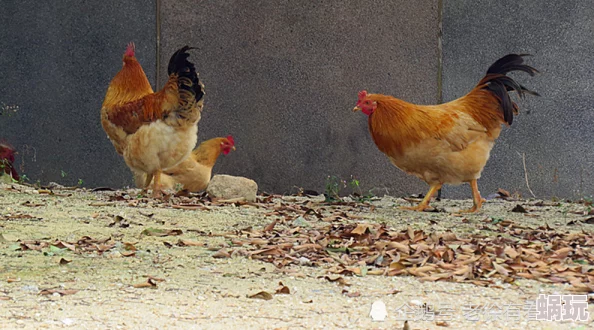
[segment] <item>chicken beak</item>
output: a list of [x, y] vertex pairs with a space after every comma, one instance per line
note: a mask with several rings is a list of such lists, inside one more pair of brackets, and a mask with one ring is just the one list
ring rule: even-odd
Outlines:
[[354, 107], [352, 111], [355, 112], [363, 110], [359, 107], [357, 106], [355, 107]]
[[235, 151], [236, 149], [235, 145], [234, 147], [233, 145], [232, 150]]

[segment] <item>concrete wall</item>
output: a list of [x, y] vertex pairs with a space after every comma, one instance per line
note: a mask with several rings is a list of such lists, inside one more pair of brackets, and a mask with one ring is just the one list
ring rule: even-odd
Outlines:
[[[390, 94], [415, 103], [435, 103], [438, 99], [438, 37], [439, 15], [438, 0], [406, 1], [375, 1], [371, 6], [351, 0], [340, 3], [327, 1], [193, 1], [189, 0], [131, 1], [62, 1], [51, 6], [35, 1], [3, 1], [0, 58], [0, 103], [20, 106], [12, 116], [0, 116], [0, 138], [9, 141], [21, 151], [18, 164], [32, 180], [57, 181], [74, 185], [80, 177], [89, 186], [125, 186], [132, 182], [123, 160], [116, 153], [100, 127], [99, 110], [109, 81], [121, 66], [121, 57], [127, 41], [136, 41], [138, 58], [152, 83], [156, 81], [157, 52], [159, 56], [160, 87], [165, 79], [165, 67], [174, 49], [186, 44], [198, 47], [192, 55], [207, 89], [205, 112], [199, 126], [199, 140], [230, 134], [235, 136], [238, 150], [217, 163], [215, 172], [247, 176], [256, 180], [263, 191], [290, 192], [296, 186], [323, 191], [326, 176], [358, 177], [365, 188], [380, 187], [395, 195], [424, 192], [427, 185], [398, 171], [377, 149], [368, 134], [366, 116], [350, 112], [361, 89]], [[523, 111], [511, 128], [504, 130], [479, 183], [484, 195], [500, 187], [527, 195], [522, 160], [518, 153], [525, 153], [531, 187], [538, 196], [578, 197], [594, 193], [594, 187], [589, 177], [594, 157], [589, 141], [593, 140], [592, 82], [594, 8], [578, 0], [560, 1], [443, 1], [443, 101], [461, 96], [474, 86], [494, 60], [509, 52], [527, 52], [535, 55], [529, 62], [544, 73], [534, 78], [523, 75], [514, 76], [544, 96], [519, 101]], [[444, 188], [447, 197], [470, 197], [468, 187]], [[160, 42], [157, 46], [157, 24], [160, 28]]]
[[[80, 1], [70, 0], [53, 2], [33, 1], [2, 1], [0, 13], [0, 45], [0, 105], [18, 106], [18, 111], [10, 116], [0, 115], [0, 138], [10, 142], [20, 151], [18, 165], [34, 183], [38, 179], [44, 182], [55, 181], [74, 186], [80, 177], [88, 186], [110, 185], [119, 187], [132, 181], [123, 159], [115, 153], [100, 124], [100, 109], [109, 81], [121, 67], [123, 52], [128, 41], [135, 41], [138, 47], [137, 54], [150, 80], [155, 82], [156, 54], [156, 6], [155, 1]], [[63, 170], [67, 177], [62, 177]]]
[[206, 88], [205, 108], [199, 127], [199, 140], [229, 134], [236, 136], [237, 151], [221, 160], [215, 171], [251, 177], [266, 191], [288, 192], [297, 186], [323, 191], [326, 176], [336, 175], [346, 178], [356, 174], [367, 187], [388, 187], [394, 195], [423, 188], [424, 184], [399, 172], [374, 145], [367, 130], [367, 120], [363, 114], [350, 112], [356, 103], [358, 91], [364, 88], [378, 92], [395, 93], [413, 102], [435, 102], [437, 98], [437, 1], [376, 1], [373, 6], [365, 6], [359, 1], [191, 1], [163, 0], [161, 9], [162, 23], [161, 71], [165, 70], [169, 57], [176, 48], [187, 43], [198, 47], [193, 56]]
[[[522, 159], [518, 154], [525, 153], [526, 165], [530, 185], [536, 196], [583, 197], [594, 193], [593, 167], [594, 115], [594, 7], [590, 2], [575, 0], [559, 1], [515, 1], [461, 0], [457, 1], [444, 1], [443, 27], [444, 99], [449, 100], [463, 95], [482, 77], [489, 65], [502, 55], [509, 53], [529, 53], [535, 55], [527, 61], [543, 73], [533, 78], [521, 73], [513, 74], [516, 79], [524, 85], [540, 93], [542, 97], [528, 97], [518, 102], [522, 112], [516, 119], [511, 127], [504, 129], [492, 153], [479, 184], [484, 193], [494, 192], [498, 187], [522, 192], [524, 196], [530, 196], [526, 186]], [[469, 196], [468, 187], [443, 190], [449, 196]]]

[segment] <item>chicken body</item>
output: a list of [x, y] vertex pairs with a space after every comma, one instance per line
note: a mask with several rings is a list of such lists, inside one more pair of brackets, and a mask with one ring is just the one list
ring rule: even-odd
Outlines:
[[154, 93], [142, 68], [134, 56], [134, 45], [130, 44], [125, 54], [123, 67], [110, 84], [101, 111], [102, 125], [117, 152], [123, 156], [126, 163], [135, 174], [142, 173], [147, 174], [144, 187], [148, 187], [154, 176], [153, 193], [156, 197], [161, 196], [160, 177], [162, 172], [177, 165], [187, 157], [197, 143], [197, 124], [201, 117], [204, 93], [203, 86], [199, 80], [193, 64], [187, 60], [190, 47], [186, 46], [174, 53], [170, 60], [168, 68], [169, 80], [160, 92]]
[[354, 110], [361, 110], [369, 116], [368, 121], [369, 129], [373, 139], [379, 150], [386, 154], [393, 164], [407, 173], [418, 177], [430, 185], [430, 191], [419, 205], [408, 209], [421, 211], [428, 208], [430, 199], [444, 184], [460, 184], [466, 182], [470, 183], [473, 194], [473, 208], [466, 211], [473, 212], [480, 210], [483, 201], [478, 190], [477, 182], [488, 159], [492, 148], [501, 131], [501, 124], [512, 124], [514, 113], [517, 113], [517, 105], [509, 99], [508, 91], [517, 91], [521, 96], [525, 93], [538, 95], [518, 84], [505, 74], [510, 71], [521, 70], [532, 75], [537, 71], [533, 68], [523, 64], [522, 55], [511, 54], [500, 59], [489, 68], [487, 74], [471, 92], [456, 100], [440, 105], [416, 105], [389, 96], [378, 94], [369, 94], [365, 91], [359, 92], [359, 100]]
[[[217, 160], [221, 153], [227, 155], [231, 150], [235, 150], [234, 141], [232, 136], [215, 138], [203, 142], [185, 159], [181, 163], [163, 172], [161, 184], [163, 189], [175, 189], [178, 184], [184, 189], [193, 192], [201, 191], [206, 189], [210, 181], [212, 174], [212, 170]], [[145, 176], [141, 174], [136, 179], [137, 184], [140, 184], [146, 180]]]
[[10, 146], [6, 144], [0, 143], [0, 177], [5, 175], [8, 176], [8, 182], [12, 183], [12, 180], [20, 180], [20, 177], [14, 166], [15, 158], [15, 153], [14, 149]]

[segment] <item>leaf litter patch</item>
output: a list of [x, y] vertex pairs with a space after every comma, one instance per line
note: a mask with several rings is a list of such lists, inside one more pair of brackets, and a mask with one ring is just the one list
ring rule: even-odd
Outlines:
[[[230, 247], [213, 257], [222, 258], [238, 255], [271, 263], [280, 269], [292, 265], [303, 265], [323, 267], [331, 274], [347, 276], [384, 275], [388, 276], [411, 275], [423, 281], [451, 281], [485, 286], [511, 283], [520, 278], [535, 280], [545, 283], [562, 283], [571, 285], [571, 290], [578, 292], [594, 292], [594, 235], [585, 231], [573, 233], [558, 233], [547, 225], [534, 228], [517, 226], [511, 221], [498, 222], [493, 230], [500, 233], [495, 237], [477, 234], [462, 238], [449, 231], [442, 233], [429, 233], [422, 230], [415, 230], [409, 227], [405, 230], [397, 230], [382, 224], [369, 223], [349, 224], [334, 222], [317, 227], [288, 226], [281, 229], [274, 221], [260, 230], [249, 228], [240, 230], [233, 234], [220, 234], [230, 240]], [[343, 282], [344, 278], [328, 278], [329, 281]]]

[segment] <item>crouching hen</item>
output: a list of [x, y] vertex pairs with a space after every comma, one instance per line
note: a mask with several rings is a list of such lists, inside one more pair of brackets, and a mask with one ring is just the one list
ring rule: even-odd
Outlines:
[[387, 95], [369, 94], [364, 90], [359, 93], [357, 104], [353, 111], [361, 111], [368, 116], [368, 126], [373, 139], [379, 150], [386, 154], [394, 165], [409, 174], [415, 175], [430, 185], [430, 190], [418, 206], [404, 208], [418, 211], [422, 211], [428, 208], [431, 197], [445, 184], [460, 184], [466, 182], [470, 183], [473, 197], [473, 207], [465, 212], [478, 212], [483, 202], [478, 189], [477, 182], [486, 163], [503, 124], [512, 125], [514, 114], [518, 114], [518, 106], [511, 100], [508, 92], [515, 91], [522, 97], [526, 94], [538, 95], [518, 83], [505, 74], [514, 71], [523, 71], [533, 76], [538, 70], [523, 63], [523, 55], [510, 54], [500, 59], [490, 66], [485, 77], [466, 95], [453, 101], [439, 105], [414, 105]]
[[134, 173], [146, 173], [145, 189], [154, 178], [153, 193], [155, 197], [161, 196], [160, 177], [162, 172], [177, 165], [187, 157], [195, 146], [197, 141], [197, 124], [200, 119], [203, 106], [204, 87], [198, 78], [194, 64], [188, 61], [190, 47], [186, 46], [176, 51], [169, 60], [168, 71], [169, 78], [163, 89], [154, 93], [141, 66], [135, 57], [135, 46], [130, 43], [123, 57], [123, 66], [110, 83], [101, 110], [101, 121], [103, 127], [118, 153], [123, 155], [126, 163]]
[[[201, 143], [188, 157], [179, 164], [163, 173], [161, 183], [163, 189], [175, 189], [178, 184], [181, 188], [193, 192], [198, 192], [206, 189], [210, 181], [213, 167], [221, 153], [225, 155], [236, 149], [233, 137], [229, 136], [210, 139]], [[136, 184], [143, 184], [146, 180], [146, 174], [135, 175]]]

